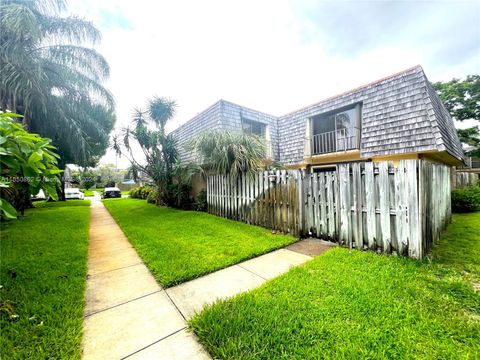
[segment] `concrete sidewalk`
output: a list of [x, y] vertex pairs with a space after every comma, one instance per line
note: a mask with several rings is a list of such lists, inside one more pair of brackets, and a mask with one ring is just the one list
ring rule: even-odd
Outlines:
[[238, 264], [163, 291], [128, 241], [119, 227], [100, 201], [93, 199], [91, 211], [89, 254], [83, 341], [82, 346], [84, 359], [211, 359], [192, 334], [186, 331], [186, 321], [205, 306], [221, 298], [227, 298], [248, 290], [254, 289], [266, 281], [287, 271], [290, 267], [302, 264], [331, 246], [327, 243], [316, 240], [305, 240], [290, 246]]

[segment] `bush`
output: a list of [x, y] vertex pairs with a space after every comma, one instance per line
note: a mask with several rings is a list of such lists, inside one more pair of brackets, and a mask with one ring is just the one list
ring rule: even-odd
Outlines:
[[195, 205], [195, 210], [197, 211], [201, 211], [206, 212], [207, 210], [207, 194], [206, 190], [201, 190], [203, 191], [199, 192], [196, 198]]
[[129, 194], [131, 198], [146, 199], [147, 199], [150, 193], [155, 192], [155, 190], [152, 186], [146, 185], [139, 187], [130, 190]]
[[455, 212], [471, 212], [480, 210], [480, 186], [469, 186], [471, 187], [460, 188], [453, 190], [451, 198], [452, 204], [452, 210]]
[[148, 203], [156, 204], [157, 195], [157, 191], [153, 189], [151, 190], [153, 191], [149, 191], [147, 196], [146, 199]]
[[85, 171], [79, 174], [80, 180], [80, 184], [81, 188], [88, 190], [93, 187], [96, 183], [96, 175], [91, 171]]

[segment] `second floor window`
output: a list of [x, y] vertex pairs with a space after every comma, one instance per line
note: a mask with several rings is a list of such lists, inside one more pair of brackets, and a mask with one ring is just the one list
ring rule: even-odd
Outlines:
[[266, 125], [262, 123], [254, 121], [243, 119], [242, 122], [242, 128], [244, 133], [256, 135], [265, 138], [266, 134]]
[[318, 115], [311, 118], [312, 130], [312, 148], [313, 154], [320, 154], [355, 149], [359, 147], [360, 136], [361, 110], [361, 105], [359, 104], [354, 106]]

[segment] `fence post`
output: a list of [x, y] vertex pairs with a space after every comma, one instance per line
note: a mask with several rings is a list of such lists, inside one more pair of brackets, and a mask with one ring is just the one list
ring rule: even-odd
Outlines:
[[383, 161], [378, 164], [379, 174], [379, 194], [380, 216], [380, 220], [381, 238], [384, 252], [389, 252], [391, 247], [391, 240], [390, 217], [389, 195], [388, 162]]
[[350, 218], [351, 208], [350, 197], [349, 168], [349, 164], [338, 164], [338, 176], [339, 190], [338, 194], [340, 209], [336, 211], [339, 212], [339, 242], [347, 244], [347, 246], [351, 247]]
[[409, 241], [409, 245], [408, 252], [410, 257], [417, 258], [422, 258], [422, 247], [420, 242], [419, 231], [418, 190], [417, 160], [406, 160], [407, 178], [407, 191], [408, 205]]
[[304, 213], [304, 195], [303, 176], [303, 172], [301, 169], [298, 174], [297, 180], [298, 198], [298, 231], [300, 236], [302, 236], [304, 232], [304, 226], [305, 222]]

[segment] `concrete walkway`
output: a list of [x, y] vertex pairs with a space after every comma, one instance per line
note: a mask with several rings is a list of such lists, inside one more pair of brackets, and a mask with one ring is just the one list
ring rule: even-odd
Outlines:
[[317, 240], [305, 240], [290, 246], [227, 268], [166, 290], [160, 287], [128, 241], [119, 227], [96, 196], [92, 201], [91, 210], [89, 252], [83, 344], [83, 359], [211, 359], [192, 334], [186, 331], [186, 321], [206, 305], [220, 298], [226, 298], [257, 287], [266, 281], [287, 271], [290, 267], [299, 265], [311, 259], [311, 255], [315, 255], [328, 249], [331, 245]]

